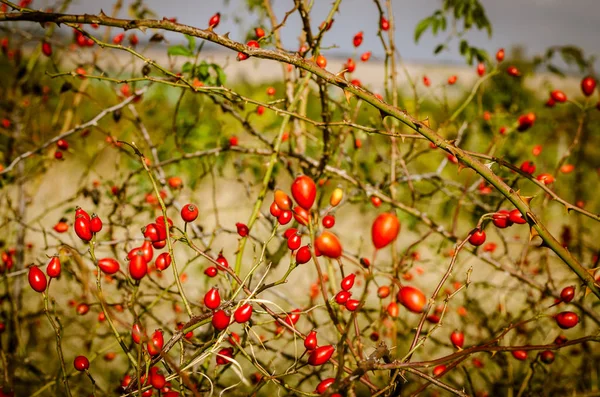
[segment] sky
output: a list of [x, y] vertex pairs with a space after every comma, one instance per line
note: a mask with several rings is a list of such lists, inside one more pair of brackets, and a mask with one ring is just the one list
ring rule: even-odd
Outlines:
[[[492, 24], [493, 34], [491, 38], [484, 32], [476, 31], [467, 36], [471, 44], [485, 49], [492, 54], [500, 47], [510, 48], [516, 45], [523, 45], [528, 56], [544, 52], [548, 47], [556, 45], [575, 45], [581, 47], [587, 55], [600, 55], [600, 0], [480, 0], [483, 5]], [[179, 22], [201, 27], [207, 26], [209, 17], [219, 10], [223, 16], [222, 21], [216, 32], [230, 32], [230, 37], [242, 41], [246, 33], [258, 24], [258, 16], [247, 13], [244, 0], [145, 0], [145, 4], [160, 16], [177, 17]], [[395, 36], [399, 53], [405, 60], [433, 63], [456, 63], [461, 61], [456, 42], [451, 44], [452, 50], [433, 56], [433, 50], [446, 36], [434, 37], [427, 32], [416, 45], [413, 39], [415, 25], [422, 19], [433, 13], [441, 4], [441, 0], [392, 0], [396, 22]], [[376, 36], [378, 17], [377, 9], [371, 0], [342, 0], [339, 12], [335, 17], [335, 22], [324, 43], [326, 53], [345, 56], [353, 53], [352, 38], [357, 31], [364, 31], [364, 40], [360, 51], [372, 50], [375, 56], [382, 55], [381, 46]], [[108, 14], [115, 0], [73, 0], [70, 12], [98, 13], [101, 8]], [[281, 32], [284, 46], [290, 50], [298, 48], [297, 36], [301, 28], [300, 19], [295, 12]], [[315, 0], [312, 17], [316, 26], [327, 16], [333, 0]], [[280, 20], [293, 5], [293, 0], [272, 0], [275, 12]], [[167, 35], [170, 40], [179, 41], [179, 36]], [[128, 17], [125, 9], [120, 16]], [[123, 0], [125, 4], [130, 4], [133, 0]]]

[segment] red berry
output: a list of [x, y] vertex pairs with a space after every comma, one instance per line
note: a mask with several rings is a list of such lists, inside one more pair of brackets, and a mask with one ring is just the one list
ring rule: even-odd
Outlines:
[[389, 25], [389, 21], [383, 16], [381, 16], [380, 22], [380, 26], [381, 30], [386, 31], [388, 31], [390, 26]]
[[84, 216], [78, 216], [75, 220], [74, 229], [78, 237], [86, 242], [91, 240], [93, 236], [90, 227], [90, 220], [85, 218]]
[[559, 90], [553, 90], [550, 95], [551, 95], [551, 97], [555, 102], [562, 103], [566, 102], [567, 98], [566, 94], [563, 92]]
[[157, 258], [155, 262], [155, 266], [158, 271], [163, 271], [169, 267], [172, 261], [169, 252], [162, 252]]
[[214, 313], [211, 322], [214, 328], [219, 331], [224, 329], [228, 327], [230, 323], [230, 316], [223, 310], [219, 310]]
[[86, 370], [89, 369], [89, 360], [84, 356], [76, 356], [74, 360], [74, 367], [76, 370], [81, 372]]
[[304, 341], [304, 347], [308, 350], [310, 351], [315, 349], [316, 348], [318, 343], [317, 338], [317, 334], [314, 330], [309, 333]]
[[193, 222], [198, 216], [199, 211], [197, 206], [193, 204], [187, 204], [182, 208], [181, 212], [181, 216], [184, 221], [185, 222], [190, 223], [188, 222]]
[[521, 74], [521, 72], [514, 66], [509, 66], [507, 69], [507, 73], [511, 76], [515, 77], [519, 77]]
[[142, 338], [145, 336], [143, 331], [141, 327], [138, 323], [134, 323], [132, 327], [132, 331], [131, 333], [133, 342], [137, 344], [139, 344], [142, 342]]
[[314, 350], [312, 350], [310, 354], [308, 359], [308, 363], [313, 366], [319, 366], [324, 364], [329, 361], [335, 350], [335, 348], [331, 345], [327, 345], [319, 347]]
[[561, 297], [561, 301], [567, 303], [571, 301], [574, 298], [575, 294], [575, 287], [573, 286], [569, 286], [562, 289], [560, 296]]
[[533, 126], [534, 123], [536, 119], [536, 117], [534, 113], [526, 113], [528, 114], [521, 115], [518, 119], [518, 125], [517, 130], [521, 132], [525, 131]]
[[204, 274], [211, 278], [216, 276], [218, 273], [218, 271], [216, 267], [211, 266], [206, 269], [205, 268]]
[[63, 139], [59, 139], [57, 142], [57, 147], [61, 150], [67, 150], [69, 147], [69, 145], [67, 141]]
[[498, 50], [496, 54], [496, 58], [498, 62], [502, 62], [504, 60], [505, 54], [505, 50], [502, 48]]
[[540, 359], [543, 363], [548, 364], [550, 364], [554, 362], [555, 358], [555, 356], [553, 352], [549, 350], [545, 350], [540, 353]]
[[311, 254], [310, 247], [308, 246], [303, 246], [298, 249], [298, 250], [296, 254], [296, 260], [297, 264], [304, 264], [308, 262], [311, 258]]
[[153, 356], [159, 355], [163, 347], [164, 343], [164, 339], [162, 330], [156, 330], [152, 335], [150, 339], [147, 344], [147, 349], [149, 354]]
[[316, 59], [316, 63], [319, 67], [324, 69], [327, 65], [327, 59], [322, 55], [318, 55]]
[[462, 348], [464, 344], [464, 334], [461, 332], [455, 330], [451, 333], [450, 338], [451, 341], [454, 346], [458, 348]]
[[52, 48], [51, 44], [43, 40], [41, 49], [43, 54], [48, 57], [50, 57], [52, 54]]
[[362, 44], [363, 40], [363, 32], [361, 31], [355, 35], [353, 39], [353, 43], [354, 47], [358, 47]]
[[217, 354], [216, 359], [216, 364], [219, 365], [225, 365], [231, 362], [228, 358], [232, 360], [233, 356], [234, 349], [230, 347], [227, 348], [224, 348], [220, 350]]
[[509, 212], [509, 221], [516, 224], [523, 224], [527, 223], [527, 221], [523, 216], [521, 212], [517, 209], [515, 209]]
[[346, 301], [345, 306], [349, 311], [354, 311], [359, 307], [360, 303], [360, 301], [354, 299], [350, 299]]
[[378, 216], [373, 223], [371, 231], [373, 244], [376, 249], [381, 249], [394, 241], [398, 236], [401, 225], [396, 216], [390, 213], [383, 213]]
[[403, 286], [399, 291], [397, 295], [397, 301], [407, 308], [410, 311], [414, 313], [421, 313], [425, 307], [427, 300], [424, 294], [418, 289], [414, 287], [410, 286]]
[[220, 13], [218, 12], [212, 16], [209, 20], [209, 28], [212, 29], [216, 28], [218, 25], [220, 21]]
[[389, 303], [386, 309], [390, 317], [394, 318], [398, 317], [399, 313], [399, 307], [396, 302], [393, 301]]
[[477, 66], [477, 72], [479, 76], [483, 76], [485, 73], [485, 64], [483, 63], [479, 63]]
[[563, 329], [567, 329], [575, 327], [579, 322], [579, 317], [576, 313], [568, 311], [558, 313], [555, 317], [556, 322], [559, 327]]
[[294, 309], [294, 310], [286, 315], [285, 322], [290, 325], [293, 326], [299, 321], [300, 317], [301, 310], [299, 309]]
[[316, 186], [313, 180], [309, 177], [305, 175], [299, 175], [294, 181], [291, 186], [291, 190], [293, 198], [298, 204], [298, 205], [306, 210], [310, 210], [314, 203], [316, 196]]
[[47, 282], [46, 277], [42, 271], [37, 267], [33, 266], [29, 268], [28, 276], [28, 280], [31, 287], [35, 291], [40, 293], [45, 291], [47, 286]]
[[61, 272], [61, 264], [60, 260], [58, 256], [53, 256], [50, 260], [46, 269], [46, 274], [47, 272], [48, 277], [53, 278], [59, 277], [59, 276]]
[[299, 206], [295, 206], [293, 210], [293, 215], [295, 220], [302, 225], [307, 226], [310, 218], [310, 214], [309, 214], [308, 210], [305, 209]]
[[293, 215], [292, 211], [287, 210], [283, 210], [279, 216], [278, 217], [278, 221], [280, 225], [285, 225], [289, 223], [293, 217]]
[[586, 97], [588, 97], [592, 95], [596, 87], [596, 81], [593, 77], [589, 76], [588, 76], [581, 80], [581, 89], [583, 93]]
[[88, 304], [84, 303], [81, 303], [77, 305], [76, 310], [77, 314], [82, 316], [88, 313], [90, 308]]
[[270, 211], [271, 215], [275, 217], [279, 217], [281, 215], [282, 211], [275, 202], [273, 202], [270, 207]]
[[355, 281], [356, 275], [353, 273], [343, 278], [340, 284], [341, 288], [345, 291], [349, 291], [353, 286]]
[[336, 303], [341, 304], [339, 305], [344, 305], [352, 295], [350, 292], [346, 291], [341, 291], [336, 294], [335, 299]]
[[322, 221], [322, 225], [326, 228], [332, 228], [335, 224], [335, 217], [332, 215], [327, 215], [323, 217]]
[[468, 242], [474, 246], [478, 246], [482, 245], [485, 242], [486, 238], [486, 232], [480, 229], [477, 229], [469, 238]]
[[366, 52], [361, 55], [361, 61], [365, 62], [369, 60], [371, 55], [371, 52], [369, 51]]
[[520, 170], [527, 174], [531, 175], [535, 172], [536, 168], [535, 164], [531, 161], [524, 161], [520, 167]]
[[219, 270], [224, 270], [224, 269], [229, 267], [228, 261], [226, 259], [222, 254], [222, 252], [220, 252], [216, 260], [217, 264], [218, 264], [217, 267]]
[[99, 233], [101, 230], [103, 226], [102, 220], [95, 214], [93, 214], [90, 221], [90, 231], [93, 233]]
[[518, 360], [523, 361], [527, 359], [528, 353], [527, 351], [523, 350], [515, 350], [511, 352], [514, 358]]
[[317, 394], [322, 394], [335, 382], [335, 378], [327, 378], [319, 383], [317, 386], [316, 391]]
[[297, 233], [295, 233], [290, 236], [289, 237], [287, 241], [287, 245], [290, 250], [294, 251], [300, 248], [302, 242], [301, 240], [301, 236]]
[[236, 225], [238, 235], [242, 237], [246, 237], [248, 235], [249, 231], [249, 229], [247, 225], [238, 222]]
[[437, 377], [441, 375], [447, 368], [447, 366], [442, 364], [435, 367], [434, 368], [432, 372], [433, 376]]
[[263, 38], [265, 36], [265, 32], [263, 28], [259, 27], [256, 27], [255, 30], [255, 35], [257, 39]]
[[381, 286], [380, 288], [379, 286], [377, 293], [379, 298], [382, 299], [383, 299], [389, 296], [390, 292], [390, 288], [387, 286]]
[[144, 258], [143, 254], [140, 252], [138, 252], [130, 258], [129, 265], [129, 272], [131, 277], [135, 280], [139, 280], [143, 278], [147, 273], [148, 269], [147, 262]]
[[241, 306], [234, 312], [234, 320], [238, 323], [244, 323], [250, 320], [251, 317], [253, 312], [253, 307], [249, 304], [245, 304]]
[[291, 198], [284, 192], [281, 190], [276, 190], [274, 193], [274, 201], [280, 210], [291, 210], [293, 205]]
[[315, 248], [323, 255], [330, 258], [335, 259], [341, 257], [342, 253], [342, 247], [336, 235], [332, 233], [327, 231], [323, 231], [315, 240]]
[[103, 258], [99, 260], [98, 261], [98, 266], [105, 274], [109, 274], [110, 275], [115, 273], [119, 270], [120, 266], [119, 262], [116, 260], [112, 258]]
[[511, 226], [513, 223], [509, 218], [510, 211], [506, 210], [500, 210], [492, 216], [492, 221], [496, 227], [501, 228], [505, 228]]
[[204, 303], [206, 307], [212, 310], [214, 310], [218, 308], [221, 303], [221, 300], [219, 292], [217, 288], [212, 288], [205, 294], [204, 299]]

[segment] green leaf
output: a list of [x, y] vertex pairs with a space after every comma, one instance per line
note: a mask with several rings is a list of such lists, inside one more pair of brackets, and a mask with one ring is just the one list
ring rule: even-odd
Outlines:
[[440, 44], [435, 48], [434, 53], [435, 54], [437, 55], [438, 54], [446, 47], [445, 44]]
[[468, 44], [466, 40], [461, 40], [459, 48], [460, 52], [461, 55], [465, 55], [467, 52], [469, 48]]
[[185, 62], [183, 66], [182, 67], [182, 72], [184, 73], [188, 73], [192, 71], [193, 67], [191, 62]]
[[417, 25], [415, 29], [414, 39], [415, 43], [417, 43], [421, 36], [427, 29], [434, 20], [431, 16], [420, 21]]
[[217, 74], [217, 76], [216, 85], [220, 86], [225, 84], [227, 76], [226, 75], [222, 68], [219, 65], [213, 64], [211, 65]]
[[547, 64], [547, 69], [552, 73], [558, 75], [562, 77], [565, 77], [565, 74], [557, 67], [551, 64]]
[[186, 37], [188, 41], [188, 49], [193, 53], [195, 49], [195, 45], [196, 41], [195, 37], [193, 36], [186, 35]]
[[189, 51], [186, 47], [180, 45], [176, 45], [168, 48], [168, 55], [175, 56], [185, 56], [189, 57], [193, 56], [193, 53]]

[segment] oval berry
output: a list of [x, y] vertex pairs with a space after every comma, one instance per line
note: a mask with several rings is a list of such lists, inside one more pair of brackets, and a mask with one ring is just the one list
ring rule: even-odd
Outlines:
[[332, 233], [327, 231], [323, 231], [315, 240], [315, 248], [323, 255], [330, 258], [335, 259], [341, 257], [342, 253], [342, 247], [340, 242], [336, 235]]
[[92, 232], [90, 228], [90, 220], [85, 218], [84, 216], [77, 216], [74, 225], [74, 229], [78, 237], [86, 242], [92, 240]]
[[119, 271], [120, 267], [120, 265], [118, 261], [112, 258], [103, 258], [99, 260], [98, 261], [98, 267], [106, 274], [110, 275], [115, 273]]
[[153, 356], [159, 355], [163, 347], [164, 343], [164, 339], [162, 330], [156, 330], [152, 335], [150, 339], [147, 344], [147, 349], [149, 354]]
[[60, 260], [58, 256], [53, 256], [47, 266], [46, 271], [48, 277], [53, 278], [59, 277], [61, 272], [61, 264]]
[[555, 316], [555, 320], [558, 326], [563, 329], [567, 329], [575, 327], [579, 322], [579, 317], [576, 313], [568, 311], [563, 312], [559, 313]]
[[464, 333], [455, 330], [451, 333], [450, 338], [451, 341], [453, 345], [457, 348], [462, 348], [464, 344]]
[[212, 288], [205, 294], [204, 299], [204, 303], [206, 307], [212, 310], [216, 309], [220, 306], [221, 302], [221, 298], [219, 292], [217, 288]]
[[327, 363], [332, 356], [335, 350], [332, 345], [328, 345], [319, 347], [314, 350], [312, 350], [310, 354], [308, 359], [308, 363], [313, 366], [319, 366]]
[[310, 210], [314, 203], [316, 196], [316, 186], [312, 178], [305, 175], [299, 175], [294, 181], [291, 186], [291, 192], [294, 199], [298, 204], [298, 205], [306, 210]]
[[139, 280], [143, 278], [147, 273], [148, 269], [147, 262], [142, 255], [138, 253], [138, 254], [134, 255], [132, 259], [130, 259], [129, 264], [129, 272], [131, 277], [135, 280]]
[[159, 255], [155, 261], [155, 266], [158, 271], [163, 271], [169, 267], [171, 263], [171, 257], [169, 253], [170, 252], [164, 252]]
[[249, 304], [245, 304], [241, 306], [234, 312], [234, 320], [238, 323], [244, 323], [250, 320], [251, 317], [253, 312], [253, 307]]
[[311, 254], [310, 247], [308, 246], [303, 246], [298, 249], [298, 250], [296, 254], [296, 263], [299, 264], [304, 264], [311, 260]]
[[37, 267], [33, 266], [29, 268], [28, 276], [28, 280], [31, 287], [35, 291], [40, 293], [45, 291], [47, 286], [47, 282], [45, 274]]
[[403, 286], [399, 291], [397, 295], [397, 300], [410, 311], [414, 313], [421, 313], [425, 307], [427, 300], [424, 294], [418, 289], [414, 287], [410, 286]]
[[94, 213], [91, 217], [89, 225], [90, 225], [90, 231], [93, 233], [98, 233], [102, 230], [103, 224], [101, 219], [95, 214]]
[[349, 291], [353, 286], [355, 281], [356, 275], [353, 273], [343, 278], [340, 284], [341, 288], [345, 291]]
[[318, 343], [317, 338], [317, 334], [314, 330], [309, 333], [304, 341], [304, 346], [307, 350], [311, 351], [315, 349], [316, 349]]
[[350, 292], [346, 291], [341, 291], [336, 294], [335, 299], [336, 303], [341, 304], [339, 305], [344, 305], [352, 295]]
[[388, 213], [383, 213], [378, 216], [373, 223], [371, 233], [372, 231], [372, 242], [376, 249], [381, 249], [394, 241], [397, 237], [400, 231], [400, 223], [395, 215]]

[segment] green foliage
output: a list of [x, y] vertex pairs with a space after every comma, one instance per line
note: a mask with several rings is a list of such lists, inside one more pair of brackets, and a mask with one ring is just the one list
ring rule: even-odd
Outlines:
[[[486, 30], [490, 37], [493, 29], [482, 5], [476, 0], [444, 0], [441, 10], [437, 10], [430, 16], [420, 21], [416, 26], [414, 36], [415, 43], [419, 41], [424, 32], [430, 29], [433, 36], [437, 36], [439, 32], [445, 32], [448, 24], [448, 18], [452, 18], [451, 26], [456, 26], [458, 22], [462, 21], [463, 26], [461, 31], [451, 33], [448, 39], [452, 39], [455, 34], [459, 39], [467, 32], [475, 27], [479, 30]], [[475, 59], [480, 63], [489, 59], [486, 51], [470, 45], [466, 39], [461, 39], [459, 45], [460, 54], [464, 57], [467, 63], [471, 65]], [[447, 41], [437, 45], [434, 50], [434, 54], [438, 54], [448, 48]]]

